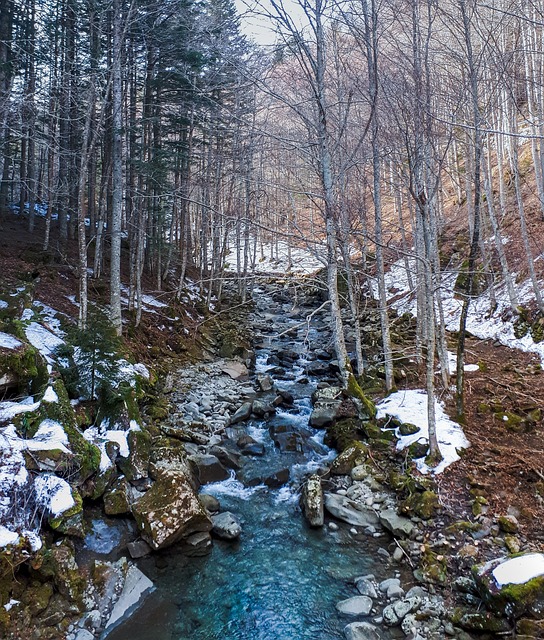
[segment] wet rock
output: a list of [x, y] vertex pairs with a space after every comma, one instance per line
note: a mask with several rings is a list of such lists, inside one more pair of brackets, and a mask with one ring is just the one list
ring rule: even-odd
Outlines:
[[379, 518], [373, 510], [362, 504], [356, 502], [342, 495], [330, 493], [325, 493], [325, 500], [324, 504], [325, 508], [330, 514], [343, 521], [353, 525], [363, 527], [379, 525]]
[[239, 439], [237, 444], [241, 449], [242, 455], [247, 456], [263, 456], [265, 453], [265, 449], [264, 444], [256, 441], [248, 435]]
[[380, 582], [379, 587], [380, 592], [386, 594], [389, 588], [393, 586], [400, 586], [400, 579], [396, 578], [390, 578]]
[[341, 404], [341, 400], [334, 400], [336, 401], [320, 402], [314, 405], [309, 421], [310, 425], [315, 428], [325, 428], [330, 425], [334, 424], [337, 418], [339, 409]]
[[132, 559], [136, 559], [147, 556], [151, 553], [151, 549], [149, 545], [143, 540], [137, 540], [127, 544], [127, 549]]
[[305, 449], [304, 445], [304, 441], [300, 433], [292, 431], [288, 432], [273, 432], [272, 436], [275, 446], [279, 448], [281, 452], [292, 452], [303, 453]]
[[104, 633], [106, 634], [124, 619], [144, 597], [154, 589], [153, 583], [135, 566], [131, 566], [128, 570], [121, 594], [118, 599], [106, 624]]
[[242, 529], [240, 522], [231, 512], [224, 512], [211, 517], [213, 525], [212, 532], [218, 537], [227, 540], [235, 540], [241, 535]]
[[225, 480], [229, 477], [229, 473], [216, 456], [208, 454], [193, 454], [188, 457], [189, 460], [195, 468], [195, 474], [201, 485]]
[[267, 392], [272, 390], [274, 386], [273, 383], [272, 378], [268, 375], [258, 375], [257, 377], [257, 381], [260, 388], [263, 392]]
[[412, 521], [407, 518], [398, 515], [395, 509], [386, 509], [380, 513], [379, 522], [389, 531], [394, 535], [398, 537], [409, 537], [414, 529], [414, 525]]
[[301, 503], [303, 512], [310, 526], [315, 527], [322, 527], [324, 523], [324, 500], [320, 477], [317, 475], [312, 475], [306, 481], [303, 488], [301, 498]]
[[264, 417], [268, 415], [274, 415], [276, 411], [274, 407], [270, 403], [259, 400], [254, 400], [252, 407], [252, 412], [255, 416], [260, 417]]
[[361, 621], [362, 622], [354, 622], [348, 625], [344, 629], [344, 635], [347, 640], [380, 640], [381, 636], [377, 628], [373, 625], [369, 623]]
[[240, 458], [239, 454], [232, 451], [226, 447], [222, 446], [214, 445], [209, 449], [209, 454], [214, 455], [225, 467], [237, 470], [241, 468], [240, 462]]
[[208, 494], [202, 493], [198, 495], [202, 504], [207, 511], [211, 513], [216, 513], [220, 511], [220, 504], [218, 499], [214, 496]]
[[246, 402], [240, 406], [231, 418], [230, 422], [233, 424], [248, 420], [251, 416], [252, 410], [252, 403]]
[[289, 469], [285, 468], [272, 474], [264, 479], [264, 484], [270, 488], [279, 488], [284, 485], [288, 482], [290, 477], [290, 473]]
[[212, 549], [212, 542], [210, 534], [207, 532], [198, 532], [188, 536], [181, 542], [180, 547], [184, 554], [190, 557], [201, 557], [209, 554]]
[[184, 538], [196, 532], [209, 531], [212, 526], [209, 516], [199, 500], [189, 479], [186, 475], [167, 468], [163, 468], [154, 484], [132, 509], [132, 511], [143, 539], [155, 550], [167, 547]]
[[71, 487], [72, 498], [74, 503], [73, 506], [60, 514], [49, 518], [49, 524], [51, 528], [60, 533], [64, 533], [65, 535], [83, 538], [85, 537], [85, 529], [83, 519], [83, 503], [80, 493], [73, 487]]
[[367, 458], [368, 450], [366, 446], [361, 442], [355, 442], [340, 453], [332, 463], [330, 469], [331, 473], [335, 475], [348, 475], [354, 468], [363, 464]]
[[372, 598], [361, 595], [359, 596], [355, 596], [339, 602], [335, 605], [338, 612], [344, 615], [353, 617], [370, 615], [373, 604]]
[[289, 391], [283, 390], [282, 391], [281, 389], [277, 391], [278, 396], [276, 397], [281, 398], [281, 400], [280, 404], [283, 405], [288, 406], [288, 407], [293, 405], [294, 403], [294, 397]]
[[361, 595], [367, 596], [371, 598], [376, 599], [378, 596], [376, 589], [373, 582], [366, 578], [362, 577], [355, 580], [356, 587], [358, 591]]

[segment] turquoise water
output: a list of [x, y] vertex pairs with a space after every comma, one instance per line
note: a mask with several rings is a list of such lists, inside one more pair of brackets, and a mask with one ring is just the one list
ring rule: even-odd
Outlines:
[[[156, 591], [132, 617], [108, 636], [108, 640], [329, 640], [344, 638], [343, 629], [351, 620], [339, 616], [335, 608], [338, 601], [357, 594], [353, 584], [354, 577], [372, 573], [379, 579], [391, 576], [391, 570], [384, 569], [377, 553], [378, 545], [388, 546], [388, 538], [376, 540], [363, 534], [352, 534], [349, 525], [340, 524], [336, 532], [327, 528], [312, 530], [306, 525], [297, 503], [301, 478], [335, 456], [322, 443], [323, 432], [308, 429], [308, 417], [311, 410], [310, 396], [315, 386], [315, 380], [308, 385], [282, 381], [277, 385], [292, 392], [296, 399], [294, 409], [280, 411], [273, 419], [274, 424], [283, 424], [304, 434], [307, 445], [305, 454], [281, 453], [274, 446], [268, 432], [270, 422], [252, 421], [247, 426], [247, 432], [265, 444], [267, 454], [261, 458], [246, 459], [238, 477], [202, 488], [220, 500], [222, 510], [229, 510], [241, 519], [243, 530], [240, 540], [232, 544], [215, 539], [212, 554], [201, 558], [187, 558], [173, 548], [143, 560], [139, 566], [155, 583]], [[246, 486], [286, 466], [291, 472], [291, 482], [279, 489], [271, 490], [263, 486]], [[266, 371], [267, 350], [261, 350], [257, 359], [257, 371]], [[303, 372], [299, 362], [291, 370], [297, 376]], [[285, 345], [293, 349], [293, 340], [286, 339]], [[390, 638], [389, 631], [382, 630], [382, 638]]]

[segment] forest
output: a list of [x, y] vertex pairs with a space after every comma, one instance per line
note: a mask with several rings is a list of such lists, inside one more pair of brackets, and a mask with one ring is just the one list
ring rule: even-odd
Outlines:
[[[448, 398], [450, 413], [461, 425], [474, 420], [476, 399], [467, 413], [467, 373], [475, 336], [509, 346], [538, 354], [544, 335], [543, 261], [544, 179], [544, 3], [537, 0], [273, 0], [129, 0], [0, 0], [0, 229], [7, 247], [15, 218], [27, 248], [69, 268], [80, 335], [95, 334], [114, 341], [137, 331], [150, 299], [186, 303], [198, 296], [207, 315], [253, 304], [272, 274], [297, 289], [301, 282], [320, 288], [324, 299], [306, 315], [306, 322], [325, 309], [339, 388], [352, 394], [374, 420], [371, 379], [377, 372], [383, 395], [395, 392], [406, 383], [405, 369], [415, 363], [426, 400], [424, 411], [428, 425], [427, 471], [437, 467], [445, 455], [436, 430], [442, 415], [435, 400]], [[514, 417], [484, 396], [477, 405], [510, 425]], [[413, 341], [408, 349], [399, 337], [399, 323], [413, 319]], [[379, 337], [369, 346], [368, 309], [373, 308]], [[95, 304], [105, 311], [112, 336], [96, 321]], [[535, 393], [523, 386], [527, 414], [534, 410]], [[530, 467], [539, 483], [544, 478], [536, 463]], [[313, 275], [301, 266], [305, 259], [313, 264]], [[508, 322], [508, 336], [495, 328]], [[272, 39], [262, 39], [262, 24]], [[505, 378], [503, 388], [518, 387]]]

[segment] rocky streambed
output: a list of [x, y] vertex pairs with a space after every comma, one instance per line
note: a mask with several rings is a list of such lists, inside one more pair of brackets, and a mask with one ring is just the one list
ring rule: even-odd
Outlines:
[[[134, 530], [128, 548], [139, 569], [119, 559], [120, 571], [132, 571], [132, 598], [122, 597], [105, 636], [109, 640], [197, 640], [225, 638], [236, 640], [304, 639], [445, 638], [495, 637], [511, 633], [514, 627], [507, 604], [521, 595], [495, 594], [489, 576], [497, 563], [471, 573], [473, 551], [487, 534], [466, 523], [451, 523], [439, 503], [432, 481], [400, 470], [394, 452], [395, 424], [389, 419], [378, 425], [369, 406], [354, 393], [337, 388], [336, 365], [329, 350], [330, 337], [327, 311], [320, 311], [308, 325], [304, 319], [317, 307], [314, 297], [299, 298], [295, 308], [290, 291], [274, 283], [255, 290], [254, 349], [238, 349], [237, 358], [215, 359], [172, 372], [164, 386], [172, 411], [154, 436], [148, 485], [127, 482], [105, 508], [113, 515], [133, 511], [141, 538], [134, 540]], [[517, 607], [515, 617], [537, 618], [543, 589], [534, 583], [521, 596], [528, 604]], [[92, 624], [92, 611], [72, 633], [73, 640], [87, 640], [103, 628]], [[515, 517], [503, 525], [515, 526]], [[495, 539], [504, 533], [494, 528]]]

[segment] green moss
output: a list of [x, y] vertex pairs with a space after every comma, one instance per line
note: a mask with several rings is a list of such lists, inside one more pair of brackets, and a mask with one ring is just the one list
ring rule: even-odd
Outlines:
[[344, 475], [349, 474], [354, 467], [364, 464], [365, 461], [368, 455], [368, 449], [362, 442], [354, 441], [341, 453], [337, 457], [332, 463], [330, 469], [331, 473], [339, 475]]
[[401, 512], [417, 516], [425, 520], [432, 518], [440, 508], [438, 497], [436, 493], [429, 490], [427, 490], [422, 493], [414, 493], [405, 500], [401, 507]]
[[355, 377], [351, 372], [348, 377], [347, 391], [350, 396], [356, 399], [360, 400], [369, 418], [373, 419], [376, 417], [377, 411], [375, 404], [365, 395]]
[[83, 504], [82, 497], [76, 489], [72, 488], [72, 495], [75, 505], [58, 516], [50, 518], [49, 523], [52, 529], [61, 533], [68, 535], [80, 537], [84, 537], [85, 534], [83, 526]]
[[519, 432], [523, 430], [523, 418], [516, 414], [510, 411], [501, 411], [494, 414], [494, 418], [498, 421], [507, 429], [514, 432]]
[[4, 373], [10, 373], [18, 380], [18, 390], [22, 393], [28, 393], [29, 390], [33, 395], [42, 391], [48, 380], [48, 374], [46, 364], [42, 357], [36, 349], [26, 343], [16, 349], [0, 349], [0, 371]]
[[327, 428], [324, 443], [328, 446], [335, 449], [340, 452], [344, 451], [352, 442], [360, 439], [363, 437], [363, 433], [360, 421], [352, 418], [346, 418], [338, 421]]
[[434, 552], [427, 547], [426, 547], [421, 559], [420, 568], [414, 571], [414, 576], [421, 582], [435, 584], [446, 584], [448, 581], [447, 564], [445, 556]]

